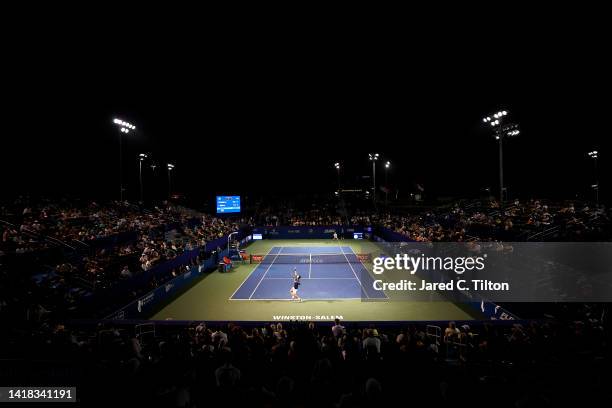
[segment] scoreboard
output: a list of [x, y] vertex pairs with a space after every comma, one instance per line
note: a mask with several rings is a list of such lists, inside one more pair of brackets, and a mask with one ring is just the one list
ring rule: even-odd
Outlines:
[[217, 214], [230, 213], [239, 213], [241, 210], [240, 196], [216, 196], [216, 210]]

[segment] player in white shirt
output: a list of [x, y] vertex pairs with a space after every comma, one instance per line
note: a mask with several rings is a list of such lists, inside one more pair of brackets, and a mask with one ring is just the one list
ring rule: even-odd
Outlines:
[[291, 288], [290, 287], [291, 300], [302, 301], [302, 300], [298, 295], [298, 290], [300, 283], [301, 276], [300, 275], [296, 275], [293, 280], [293, 284]]

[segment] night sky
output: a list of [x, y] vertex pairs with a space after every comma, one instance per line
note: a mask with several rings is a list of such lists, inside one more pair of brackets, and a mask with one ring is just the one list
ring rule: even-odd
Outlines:
[[[118, 130], [111, 121], [116, 116], [135, 124], [138, 130], [124, 138], [124, 160], [127, 198], [138, 198], [138, 152], [151, 153], [159, 165], [156, 177], [145, 167], [146, 195], [167, 193], [165, 162], [175, 163], [174, 188], [196, 202], [209, 203], [215, 194], [332, 192], [337, 182], [333, 162], [342, 161], [344, 187], [356, 186], [372, 173], [367, 152], [377, 152], [392, 162], [389, 180], [404, 195], [420, 183], [430, 195], [474, 196], [486, 186], [497, 192], [497, 146], [490, 129], [482, 124], [482, 117], [504, 108], [521, 127], [521, 135], [505, 144], [506, 183], [511, 197], [563, 197], [590, 194], [589, 185], [594, 182], [594, 167], [586, 152], [599, 149], [602, 196], [609, 197], [610, 151], [610, 63], [587, 52], [571, 55], [561, 48], [509, 59], [457, 59], [457, 53], [408, 59], [406, 54], [374, 61], [375, 69], [366, 68], [359, 60], [344, 60], [336, 64], [326, 56], [319, 59], [270, 60], [259, 58], [204, 59], [198, 63], [150, 59], [122, 63], [89, 57], [78, 59], [59, 54], [11, 73], [8, 94], [12, 102], [5, 122], [1, 160], [4, 194], [63, 195], [116, 199], [118, 192]], [[385, 180], [382, 165], [378, 169], [378, 182]]]

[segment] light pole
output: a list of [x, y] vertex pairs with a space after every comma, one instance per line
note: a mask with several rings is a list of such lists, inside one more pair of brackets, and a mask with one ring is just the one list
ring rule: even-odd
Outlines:
[[375, 165], [379, 158], [379, 154], [377, 153], [370, 153], [369, 156], [369, 160], [372, 161], [372, 168], [373, 188], [373, 201], [376, 202], [376, 165]]
[[171, 173], [175, 166], [172, 164], [168, 163], [167, 165], [168, 173], [168, 197], [170, 200], [171, 196]]
[[390, 161], [386, 161], [385, 164], [385, 204], [388, 205], [388, 194], [389, 190], [388, 181], [388, 171], [390, 167], [391, 164]]
[[590, 152], [588, 152], [589, 157], [594, 160], [595, 176], [596, 183], [591, 187], [595, 189], [596, 195], [596, 206], [599, 207], [599, 189], [598, 168], [597, 163], [598, 155], [598, 151], [594, 150]]
[[340, 169], [341, 167], [339, 162], [335, 162], [334, 165], [334, 166], [337, 171], [338, 190], [338, 192], [339, 194], [341, 190], [341, 186]]
[[518, 129], [518, 125], [514, 124], [504, 124], [502, 123], [504, 119], [509, 113], [505, 110], [496, 112], [492, 116], [483, 117], [483, 122], [489, 124], [494, 130], [495, 137], [498, 141], [499, 149], [499, 180], [500, 188], [499, 192], [500, 206], [504, 203], [504, 185], [503, 152], [503, 141], [508, 137], [517, 136], [520, 132]]
[[155, 161], [151, 158], [150, 160], [151, 164], [150, 163], [151, 173], [151, 177], [153, 181], [151, 183], [152, 188], [150, 193], [150, 197], [155, 198], [158, 192], [158, 191], [154, 186], [156, 185], [155, 182], [157, 174], [156, 173], [156, 169], [158, 166], [157, 162]]
[[140, 201], [143, 202], [143, 187], [142, 168], [142, 164], [144, 160], [148, 157], [146, 154], [142, 153], [140, 154], [139, 155], [139, 174], [140, 194]]
[[126, 134], [130, 132], [130, 130], [134, 130], [137, 128], [132, 124], [124, 121], [116, 118], [112, 122], [120, 128], [119, 137], [119, 173], [120, 195], [120, 201], [123, 201], [123, 193], [124, 189], [123, 186], [122, 151], [122, 137], [124, 133]]

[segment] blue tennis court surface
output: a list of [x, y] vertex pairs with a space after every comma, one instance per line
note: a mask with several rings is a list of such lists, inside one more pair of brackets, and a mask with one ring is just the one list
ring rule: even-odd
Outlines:
[[294, 267], [302, 278], [298, 293], [303, 300], [388, 299], [383, 291], [377, 291], [372, 287], [373, 279], [351, 247], [337, 247], [273, 247], [260, 264], [255, 268], [231, 297], [232, 300], [290, 300], [289, 291], [293, 283], [292, 274]]

